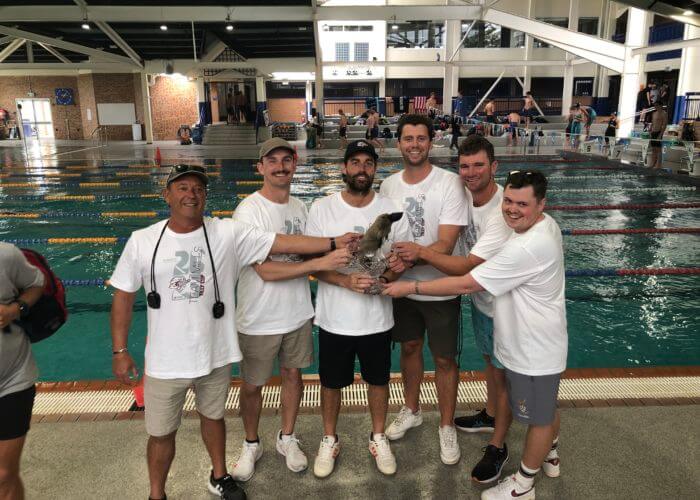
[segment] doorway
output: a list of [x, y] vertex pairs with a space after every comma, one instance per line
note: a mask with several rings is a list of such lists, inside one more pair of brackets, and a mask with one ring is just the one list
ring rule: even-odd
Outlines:
[[16, 103], [18, 112], [18, 117], [22, 123], [22, 132], [27, 139], [31, 138], [44, 139], [54, 139], [54, 131], [51, 110], [51, 106], [50, 99], [44, 98], [31, 98], [29, 99], [16, 99]]

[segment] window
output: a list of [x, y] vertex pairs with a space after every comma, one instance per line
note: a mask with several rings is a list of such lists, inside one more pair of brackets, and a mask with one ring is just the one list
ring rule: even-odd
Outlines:
[[349, 43], [345, 42], [341, 43], [335, 43], [335, 56], [336, 54], [335, 60], [339, 62], [349, 62]]
[[588, 18], [580, 18], [578, 24], [578, 31], [585, 34], [593, 35], [597, 35], [598, 29], [598, 17], [590, 17]]
[[323, 25], [322, 28], [325, 31], [339, 32], [340, 31], [352, 32], [361, 31], [373, 31], [373, 26], [371, 25]]
[[396, 23], [397, 28], [395, 31], [390, 25], [387, 34], [387, 46], [399, 48], [440, 48], [444, 47], [445, 35], [444, 24], [427, 21], [413, 21], [404, 23]]
[[364, 62], [369, 61], [369, 43], [355, 43], [354, 48], [354, 61], [360, 61]]
[[[539, 18], [536, 20], [564, 28], [568, 28], [568, 18]], [[547, 48], [551, 46], [548, 44], [536, 38], [535, 37], [533, 44], [533, 48]]]

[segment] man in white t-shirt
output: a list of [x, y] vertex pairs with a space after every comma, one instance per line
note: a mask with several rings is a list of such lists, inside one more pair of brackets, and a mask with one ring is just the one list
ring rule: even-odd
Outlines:
[[[503, 188], [494, 181], [498, 164], [495, 159], [493, 145], [485, 137], [474, 135], [464, 140], [459, 149], [459, 174], [466, 188], [472, 211], [472, 223], [462, 233], [458, 242], [459, 255], [445, 255], [423, 247], [418, 257], [449, 276], [462, 276], [498, 253], [512, 234], [502, 215]], [[486, 363], [487, 405], [478, 414], [454, 418], [456, 427], [466, 432], [493, 432], [483, 457], [471, 472], [472, 480], [481, 483], [488, 483], [497, 480], [508, 457], [505, 437], [512, 419], [508, 403], [504, 367], [494, 355], [493, 297], [487, 290], [471, 294], [471, 316], [476, 347], [482, 354]]]
[[[418, 255], [423, 246], [444, 254], [452, 254], [461, 229], [469, 224], [470, 209], [464, 188], [458, 175], [430, 164], [429, 155], [434, 134], [431, 120], [423, 115], [404, 115], [398, 123], [398, 147], [403, 157], [404, 169], [383, 181], [380, 193], [391, 198], [402, 206], [411, 228], [411, 239], [393, 244], [393, 249], [408, 266], [414, 266], [402, 275], [401, 280], [430, 280], [445, 276], [442, 272], [419, 260]], [[449, 297], [431, 297], [413, 293], [408, 298], [400, 298], [393, 301], [395, 325], [392, 331], [392, 340], [401, 343], [401, 363], [405, 402], [398, 415], [385, 431], [391, 441], [403, 437], [409, 429], [422, 423], [419, 399], [420, 385], [423, 380], [423, 346], [426, 331], [434, 362], [440, 421], [439, 431], [440, 457], [443, 463], [450, 465], [458, 462], [461, 455], [453, 422], [457, 398], [458, 372], [457, 360], [460, 314], [460, 297], [456, 294]]]
[[[314, 474], [318, 477], [326, 477], [332, 473], [340, 447], [336, 429], [341, 398], [341, 389], [352, 384], [354, 380], [355, 358], [359, 359], [362, 378], [368, 385], [368, 397], [372, 428], [369, 438], [369, 449], [380, 472], [390, 475], [396, 473], [396, 462], [384, 432], [388, 403], [388, 386], [391, 364], [390, 330], [394, 324], [391, 300], [387, 297], [369, 294], [369, 287], [397, 278], [394, 265], [402, 262], [396, 256], [389, 256], [391, 268], [377, 278], [353, 269], [343, 269], [338, 272], [326, 272], [314, 273], [319, 280], [316, 304], [315, 324], [319, 326], [319, 371], [324, 433], [314, 465]], [[307, 234], [317, 236], [350, 231], [364, 233], [379, 215], [400, 212], [401, 208], [391, 200], [375, 192], [372, 188], [376, 167], [377, 153], [368, 141], [360, 140], [349, 144], [345, 154], [342, 173], [346, 186], [344, 190], [315, 201], [310, 211], [306, 229]], [[385, 252], [391, 247], [391, 242], [405, 238], [409, 231], [403, 217], [393, 224], [386, 243], [374, 253]]]
[[187, 389], [194, 386], [203, 439], [213, 465], [208, 484], [208, 490], [224, 499], [245, 499], [245, 494], [227, 472], [225, 461], [225, 403], [230, 383], [231, 363], [241, 360], [236, 332], [235, 315], [234, 284], [242, 267], [265, 260], [269, 254], [289, 253], [312, 254], [327, 251], [333, 246], [346, 246], [355, 239], [354, 234], [335, 239], [273, 234], [236, 221], [204, 217], [208, 178], [203, 167], [177, 164], [169, 174], [163, 196], [170, 209], [170, 218], [134, 232], [128, 241], [111, 278], [114, 289], [111, 321], [114, 375], [123, 383], [130, 384], [139, 374], [126, 346], [136, 294], [143, 285], [147, 293], [148, 313], [148, 337], [145, 356], [145, 424], [149, 436], [147, 452], [151, 499], [165, 499], [165, 482], [175, 451], [175, 436], [179, 426]]
[[428, 282], [400, 282], [387, 284], [384, 293], [393, 297], [416, 293], [438, 295], [487, 291], [494, 296], [495, 355], [505, 368], [507, 390], [511, 410], [515, 419], [529, 426], [519, 471], [482, 493], [482, 500], [502, 500], [516, 498], [531, 500], [535, 498], [534, 478], [541, 467], [550, 478], [560, 474], [557, 449], [560, 418], [556, 406], [560, 377], [566, 366], [568, 343], [565, 298], [565, 276], [562, 237], [558, 224], [544, 211], [547, 180], [538, 170], [512, 171], [505, 182], [502, 209], [503, 217], [513, 233], [500, 252], [464, 276], [445, 278]]
[[[297, 255], [277, 255], [269, 257], [264, 263], [243, 267], [237, 285], [236, 325], [243, 358], [240, 364], [241, 386], [240, 405], [245, 434], [241, 452], [232, 472], [233, 479], [246, 482], [254, 475], [256, 461], [262, 456], [263, 448], [257, 433], [262, 405], [262, 388], [272, 375], [275, 361], [278, 360], [281, 379], [281, 430], [277, 433], [276, 450], [284, 456], [287, 467], [296, 473], [306, 469], [308, 462], [294, 433], [294, 427], [303, 391], [301, 369], [310, 366], [313, 360], [312, 318], [314, 314], [308, 278], [310, 273], [341, 268], [349, 262], [349, 249], [340, 249], [321, 257], [305, 261]], [[286, 234], [304, 234], [308, 212], [302, 201], [290, 195], [290, 187], [296, 168], [296, 154], [291, 145], [282, 138], [272, 138], [262, 144], [257, 167], [264, 180], [263, 187], [243, 200], [236, 208], [234, 220], [249, 224], [261, 230]]]

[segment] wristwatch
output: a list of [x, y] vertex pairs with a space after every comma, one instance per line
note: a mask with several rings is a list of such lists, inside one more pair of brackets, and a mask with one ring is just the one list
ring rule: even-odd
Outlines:
[[14, 301], [18, 304], [20, 312], [20, 318], [24, 318], [28, 315], [29, 311], [29, 305], [25, 302], [21, 300]]

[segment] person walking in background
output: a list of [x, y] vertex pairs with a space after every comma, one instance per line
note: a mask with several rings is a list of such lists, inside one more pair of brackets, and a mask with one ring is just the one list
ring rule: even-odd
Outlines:
[[348, 119], [343, 110], [344, 109], [339, 109], [338, 111], [340, 119], [339, 122], [339, 135], [340, 145], [339, 149], [344, 150], [347, 146], [348, 143], [347, 138], [347, 133]]

